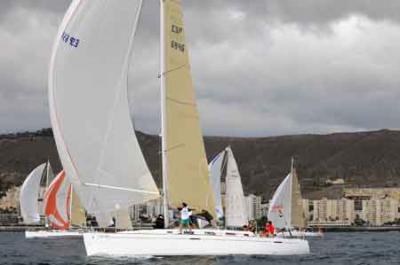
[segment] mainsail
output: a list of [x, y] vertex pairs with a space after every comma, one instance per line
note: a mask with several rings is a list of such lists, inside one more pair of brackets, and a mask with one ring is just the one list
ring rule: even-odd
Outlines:
[[228, 227], [241, 227], [248, 224], [248, 218], [247, 211], [241, 178], [239, 172], [238, 167], [230, 147], [226, 147], [227, 159], [227, 169], [225, 181], [226, 188], [225, 197], [225, 225]]
[[71, 197], [71, 203], [70, 222], [72, 227], [85, 227], [86, 225], [86, 214], [84, 209], [81, 203], [79, 198], [71, 185], [72, 190]]
[[159, 192], [145, 161], [134, 132], [129, 111], [127, 92], [127, 76], [130, 54], [142, 2], [137, 0], [110, 0], [88, 1], [74, 0], [64, 18], [55, 41], [49, 72], [49, 104], [53, 131], [59, 155], [64, 169], [84, 207], [88, 212], [97, 216], [101, 226], [107, 226], [116, 210], [159, 197]]
[[214, 158], [209, 164], [209, 170], [210, 182], [213, 188], [215, 201], [215, 206], [217, 218], [222, 218], [224, 214], [223, 215], [223, 210], [221, 194], [221, 180], [223, 172], [223, 167], [225, 155], [226, 151], [224, 150], [218, 154]]
[[306, 226], [306, 222], [302, 199], [300, 184], [298, 178], [296, 169], [293, 166], [292, 173], [293, 171], [292, 184], [292, 195], [291, 200], [292, 208], [291, 212], [292, 216], [291, 219], [291, 223], [292, 227], [301, 228], [307, 227]]
[[293, 166], [291, 171], [278, 187], [274, 194], [269, 206], [268, 215], [268, 219], [272, 221], [276, 228], [282, 229], [283, 228], [305, 228], [305, 219], [304, 212], [302, 204], [302, 200], [300, 187], [295, 168]]
[[20, 205], [21, 213], [23, 220], [25, 224], [40, 223], [40, 213], [42, 212], [39, 206], [39, 200], [41, 189], [40, 184], [42, 179], [43, 173], [46, 167], [46, 163], [43, 163], [35, 168], [28, 176], [22, 185], [20, 192]]
[[198, 211], [206, 210], [215, 217], [215, 205], [213, 193], [209, 180], [208, 168], [203, 139], [192, 80], [188, 49], [185, 39], [185, 34], [180, 0], [166, 0], [160, 1], [162, 5], [161, 12], [161, 72], [162, 116], [163, 158], [163, 175], [165, 179], [165, 189], [169, 206], [175, 207], [180, 206], [182, 202], [188, 203], [190, 207]]

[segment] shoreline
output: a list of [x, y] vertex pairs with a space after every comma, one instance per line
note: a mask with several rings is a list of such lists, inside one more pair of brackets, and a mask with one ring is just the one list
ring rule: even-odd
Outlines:
[[[318, 227], [320, 230], [321, 228], [324, 233], [329, 232], [327, 233], [342, 232], [384, 232], [399, 231], [400, 233], [400, 226], [392, 226], [370, 227], [357, 227], [349, 226], [331, 227], [328, 226], [326, 227], [321, 226], [323, 227]], [[37, 231], [42, 230], [45, 228], [41, 226], [28, 226], [16, 225], [14, 226], [0, 226], [0, 233], [3, 232], [25, 232], [26, 230], [33, 231]], [[108, 228], [110, 229], [105, 229], [108, 230], [114, 230], [114, 228]]]

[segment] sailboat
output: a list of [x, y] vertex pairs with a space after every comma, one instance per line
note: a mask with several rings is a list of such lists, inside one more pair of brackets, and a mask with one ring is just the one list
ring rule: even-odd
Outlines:
[[319, 236], [323, 235], [319, 232], [305, 231], [306, 225], [305, 215], [303, 209], [301, 191], [296, 170], [294, 166], [294, 158], [291, 159], [291, 171], [285, 178], [278, 187], [275, 192], [270, 203], [268, 213], [268, 218], [280, 232], [279, 231], [278, 236], [290, 237]]
[[50, 184], [46, 190], [44, 204], [44, 211], [46, 219], [46, 225], [50, 227], [50, 229], [35, 231], [25, 231], [25, 238], [46, 238], [69, 237], [82, 237], [84, 231], [79, 229], [85, 227], [86, 227], [86, 215], [79, 202], [79, 199], [73, 191], [73, 187], [68, 181], [65, 176], [65, 172], [61, 171]]
[[[52, 126], [60, 158], [67, 175], [87, 211], [105, 222], [115, 215], [115, 211], [124, 210], [131, 205], [159, 198], [160, 193], [147, 166], [136, 138], [130, 118], [127, 96], [127, 84], [129, 61], [139, 16], [141, 12], [142, 1], [126, 0], [81, 1], [73, 0], [62, 22], [54, 45], [49, 74], [49, 102]], [[225, 255], [238, 254], [281, 255], [309, 253], [308, 241], [297, 239], [262, 238], [248, 232], [236, 232], [221, 230], [196, 230], [191, 234], [179, 234], [177, 229], [168, 229], [170, 224], [169, 208], [176, 208], [184, 202], [197, 211], [206, 210], [215, 217], [215, 200], [208, 176], [207, 163], [190, 71], [188, 50], [185, 40], [181, 2], [177, 0], [160, 0], [161, 39], [161, 70], [160, 74], [161, 96], [161, 117], [163, 189], [162, 194], [166, 229], [129, 231], [114, 233], [88, 232], [83, 235], [87, 255], [147, 256], [152, 255]]]
[[[237, 164], [232, 151], [231, 147], [227, 147], [214, 158], [209, 164], [210, 176], [210, 180], [213, 190], [216, 203], [216, 210], [218, 218], [224, 217], [225, 221], [224, 227], [236, 229], [248, 224], [248, 219], [244, 193], [240, 175]], [[224, 203], [225, 212], [223, 210], [221, 194], [222, 192], [220, 183], [223, 178], [225, 182]]]
[[45, 178], [46, 183], [48, 181], [51, 170], [50, 162], [41, 164], [31, 171], [23, 183], [21, 187], [19, 200], [22, 219], [24, 224], [31, 224], [40, 225], [42, 221], [43, 207], [42, 203], [43, 199], [44, 189], [41, 184]]

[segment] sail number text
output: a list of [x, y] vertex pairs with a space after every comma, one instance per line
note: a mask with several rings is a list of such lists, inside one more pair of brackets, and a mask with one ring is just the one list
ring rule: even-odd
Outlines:
[[[185, 46], [184, 44], [179, 42], [175, 40], [172, 40], [171, 43], [171, 48], [172, 48], [179, 51], [184, 52], [185, 48]], [[177, 34], [181, 34], [183, 32], [183, 28], [175, 25], [172, 25], [171, 30], [171, 32]]]
[[76, 38], [65, 32], [63, 32], [61, 37], [63, 41], [71, 46], [76, 48], [77, 47], [78, 47], [80, 40], [77, 38]]

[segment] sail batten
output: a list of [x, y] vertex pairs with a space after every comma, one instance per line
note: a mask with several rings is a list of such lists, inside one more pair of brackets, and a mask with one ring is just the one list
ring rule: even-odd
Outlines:
[[[127, 91], [127, 77], [128, 65], [142, 1], [136, 0], [126, 0], [114, 1], [110, 0], [88, 1], [74, 0], [71, 5], [60, 27], [53, 51], [49, 73], [49, 100], [51, 119], [58, 151], [64, 169], [85, 209], [90, 213], [104, 218], [104, 224], [108, 221], [117, 208], [129, 206], [159, 197], [158, 190], [145, 161], [134, 131], [130, 116]], [[84, 183], [95, 183], [99, 185], [126, 188], [124, 189], [105, 189], [97, 187], [89, 187]], [[147, 193], [133, 192], [128, 190], [139, 190], [148, 191]]]

